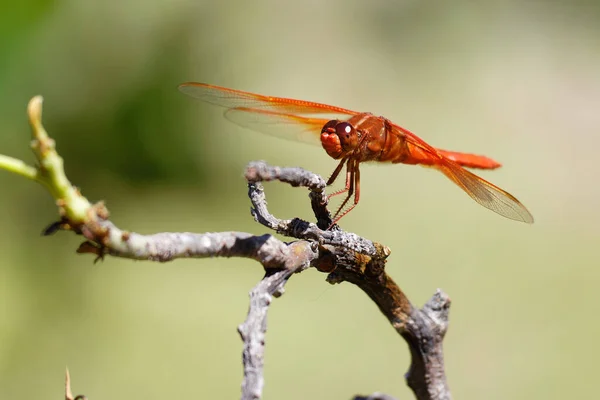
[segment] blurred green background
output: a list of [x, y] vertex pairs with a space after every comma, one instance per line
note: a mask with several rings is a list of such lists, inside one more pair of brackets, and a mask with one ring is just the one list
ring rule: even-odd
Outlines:
[[[455, 399], [534, 399], [593, 398], [596, 388], [600, 263], [595, 247], [599, 245], [600, 45], [600, 4], [595, 1], [462, 1], [444, 2], [335, 0], [326, 2], [163, 0], [103, 1], [3, 0], [0, 15], [0, 152], [32, 162], [25, 108], [31, 95], [45, 95], [44, 122], [66, 160], [67, 174], [91, 201], [105, 200], [118, 226], [138, 232], [239, 230], [261, 234], [267, 231], [252, 221], [242, 171], [248, 161], [262, 159], [276, 165], [301, 166], [327, 176], [336, 165], [322, 149], [246, 131], [224, 120], [221, 110], [177, 93], [176, 85], [191, 79], [265, 94], [317, 101], [387, 116], [438, 147], [490, 155], [505, 167], [481, 175], [519, 197], [537, 219], [532, 227], [507, 220], [477, 205], [439, 173], [417, 167], [367, 165], [362, 168], [362, 203], [342, 221], [343, 228], [391, 247], [389, 271], [416, 304], [422, 305], [439, 286], [454, 300], [445, 351], [449, 382]], [[21, 398], [58, 399], [63, 395], [64, 367], [70, 367], [74, 391], [93, 399], [238, 398], [241, 379], [241, 343], [235, 328], [245, 319], [249, 291], [262, 275], [260, 265], [240, 259], [181, 260], [163, 265], [110, 258], [99, 264], [74, 252], [82, 238], [66, 233], [40, 238], [41, 229], [57, 218], [56, 207], [42, 187], [0, 170], [0, 399]], [[364, 294], [349, 284], [330, 286], [312, 269], [290, 280], [286, 294], [272, 305], [267, 338], [265, 399], [348, 398], [353, 394], [384, 391], [404, 399], [412, 397], [402, 378], [410, 362], [406, 346]], [[268, 183], [267, 192], [272, 212], [281, 217], [312, 217], [305, 191]]]

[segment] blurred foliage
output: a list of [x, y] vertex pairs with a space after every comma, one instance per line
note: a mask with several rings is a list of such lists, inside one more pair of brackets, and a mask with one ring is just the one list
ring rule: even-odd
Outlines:
[[[30, 1], [26, 0], [19, 3], [4, 1], [2, 3], [2, 12], [0, 15], [0, 51], [5, 55], [14, 54], [22, 38], [46, 16], [55, 2], [54, 0], [36, 0]], [[0, 61], [0, 73], [7, 64], [10, 58], [8, 57], [3, 57]]]
[[[242, 172], [247, 162], [261, 158], [278, 165], [299, 165], [327, 176], [336, 165], [321, 149], [248, 132], [223, 120], [220, 110], [178, 94], [178, 83], [197, 80], [260, 93], [318, 101], [387, 116], [440, 148], [486, 154], [504, 163], [503, 169], [482, 175], [519, 197], [537, 219], [532, 227], [508, 221], [476, 205], [441, 175], [414, 167], [373, 165], [362, 168], [362, 203], [343, 220], [344, 228], [392, 247], [389, 271], [416, 304], [421, 304], [440, 286], [452, 296], [451, 328], [445, 342], [448, 376], [456, 399], [593, 398], [599, 324], [594, 319], [600, 271], [595, 247], [600, 239], [597, 149], [600, 144], [600, 7], [596, 1], [520, 1], [445, 2], [334, 0], [326, 2], [147, 0], [93, 2], [80, 0], [4, 2], [0, 3], [0, 153], [31, 161], [25, 107], [31, 95], [45, 95], [44, 122], [66, 161], [67, 174], [92, 201], [105, 199], [118, 226], [140, 232], [238, 230], [264, 234], [265, 230], [252, 222]], [[235, 328], [245, 318], [248, 291], [262, 276], [260, 267], [246, 260], [184, 260], [162, 265], [113, 259], [92, 266], [92, 258], [73, 254], [81, 239], [65, 233], [43, 239], [38, 233], [58, 216], [49, 196], [34, 184], [0, 171], [0, 384], [0, 398], [60, 398], [65, 364], [71, 369], [74, 392], [96, 399], [239, 396], [241, 344]], [[328, 286], [315, 270], [292, 278], [285, 295], [272, 304], [267, 341], [265, 398], [347, 398], [355, 393], [388, 392], [400, 398], [411, 398], [402, 378], [410, 360], [406, 347], [368, 299], [350, 285]], [[282, 217], [311, 217], [305, 191], [268, 184], [270, 210]]]

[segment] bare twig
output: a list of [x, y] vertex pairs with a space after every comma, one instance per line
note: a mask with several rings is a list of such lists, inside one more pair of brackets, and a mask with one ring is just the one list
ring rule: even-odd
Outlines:
[[237, 328], [244, 343], [243, 357], [244, 373], [244, 379], [242, 385], [242, 400], [252, 400], [261, 398], [264, 381], [263, 373], [265, 338], [267, 326], [267, 312], [273, 297], [280, 297], [283, 293], [285, 284], [291, 275], [309, 266], [310, 261], [314, 258], [308, 242], [298, 241], [291, 245], [291, 252], [296, 255], [295, 261], [289, 263], [282, 269], [276, 271], [272, 270], [268, 272], [261, 282], [250, 292], [250, 306], [246, 321]]
[[413, 306], [399, 287], [384, 271], [387, 254], [386, 249], [382, 247], [382, 253], [370, 258], [364, 258], [359, 263], [354, 256], [343, 250], [335, 254], [337, 262], [337, 269], [328, 275], [328, 281], [333, 284], [347, 281], [356, 285], [371, 298], [397, 331], [406, 341], [411, 352], [412, 362], [406, 377], [407, 382], [419, 400], [450, 400], [451, 396], [445, 376], [442, 346], [442, 342], [448, 327], [448, 316], [450, 300], [446, 294], [439, 290], [435, 294], [420, 310]]
[[[347, 281], [356, 285], [372, 299], [397, 331], [408, 343], [412, 358], [412, 362], [406, 377], [407, 382], [419, 400], [450, 400], [451, 395], [445, 378], [442, 342], [448, 327], [448, 314], [450, 303], [448, 296], [439, 290], [426, 304], [421, 310], [414, 307], [398, 286], [385, 272], [385, 266], [390, 250], [386, 247], [340, 230], [330, 232], [323, 231], [313, 224], [296, 219], [292, 220], [280, 220], [268, 213], [263, 189], [257, 182], [261, 180], [272, 180], [281, 177], [281, 181], [289, 183], [293, 186], [306, 186], [318, 196], [323, 189], [318, 185], [303, 184], [307, 182], [320, 182], [306, 171], [300, 168], [287, 168], [271, 167], [261, 162], [256, 162], [249, 165], [246, 176], [252, 178], [249, 184], [249, 195], [254, 207], [252, 211], [256, 220], [280, 233], [303, 239], [316, 239], [320, 241], [319, 256], [311, 262], [321, 271], [329, 272], [328, 281], [333, 284]], [[385, 399], [391, 398], [384, 394], [374, 394], [370, 398]]]
[[353, 250], [360, 254], [373, 255], [377, 254], [377, 246], [371, 241], [352, 233], [342, 231], [338, 228], [334, 230], [324, 230], [315, 224], [296, 218], [289, 220], [281, 220], [271, 215], [268, 210], [263, 187], [258, 183], [262, 181], [280, 180], [293, 186], [305, 186], [311, 190], [311, 201], [317, 217], [324, 223], [320, 226], [328, 227], [331, 222], [329, 211], [325, 208], [327, 200], [321, 188], [324, 181], [320, 176], [300, 168], [289, 168], [273, 167], [263, 162], [253, 162], [246, 168], [246, 177], [249, 182], [249, 196], [253, 205], [252, 214], [258, 222], [283, 235], [300, 239], [318, 241], [322, 244], [341, 247]]
[[[406, 375], [407, 382], [419, 400], [444, 400], [451, 399], [445, 375], [442, 342], [448, 327], [449, 297], [440, 290], [420, 310], [413, 306], [403, 292], [385, 272], [385, 266], [390, 253], [389, 248], [334, 226], [331, 230], [326, 229], [331, 223], [325, 192], [325, 181], [319, 176], [301, 168], [283, 168], [270, 166], [263, 162], [253, 162], [247, 168], [248, 193], [252, 204], [252, 214], [258, 222], [279, 233], [299, 240], [287, 244], [270, 235], [254, 236], [244, 232], [196, 233], [160, 233], [152, 235], [142, 235], [120, 229], [110, 221], [108, 211], [102, 203], [92, 205], [69, 181], [64, 172], [63, 161], [41, 123], [42, 101], [40, 96], [31, 99], [28, 110], [33, 133], [32, 149], [37, 159], [37, 167], [30, 166], [19, 160], [0, 155], [0, 168], [34, 180], [45, 186], [57, 202], [61, 219], [47, 227], [44, 234], [51, 234], [61, 230], [71, 230], [87, 239], [78, 249], [78, 253], [92, 253], [100, 259], [107, 255], [135, 259], [165, 262], [183, 257], [246, 257], [260, 262], [265, 270], [265, 276], [250, 293], [250, 305], [247, 319], [238, 329], [244, 342], [242, 400], [257, 399], [262, 395], [264, 347], [268, 308], [272, 299], [281, 295], [285, 284], [291, 275], [311, 266], [329, 274], [327, 279], [331, 283], [349, 282], [355, 284], [369, 296], [407, 343], [411, 351], [412, 363]], [[270, 214], [261, 182], [275, 180], [309, 189], [311, 204], [317, 220], [316, 224], [298, 219], [282, 220]], [[393, 400], [389, 395], [376, 393], [366, 397], [358, 396], [354, 399]], [[70, 379], [67, 370], [65, 395], [67, 400], [84, 399], [81, 395], [74, 399], [70, 390]]]
[[133, 259], [165, 262], [180, 258], [205, 258], [217, 256], [224, 257], [239, 257], [248, 258], [258, 261], [266, 268], [276, 268], [285, 264], [290, 256], [288, 245], [270, 235], [255, 236], [245, 232], [191, 233], [187, 232], [177, 233], [161, 233], [150, 235], [144, 235], [123, 231], [107, 220], [96, 219], [78, 228], [88, 240], [79, 247], [78, 253], [93, 253], [100, 257], [107, 255]]

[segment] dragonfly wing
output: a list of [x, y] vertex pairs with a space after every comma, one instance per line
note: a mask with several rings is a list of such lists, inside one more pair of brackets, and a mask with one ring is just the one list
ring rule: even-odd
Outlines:
[[[461, 153], [451, 153], [450, 155], [460, 154], [461, 159], [454, 160], [446, 154], [450, 152], [439, 151], [411, 132], [394, 124], [394, 130], [405, 139], [410, 149], [411, 145], [422, 160], [419, 164], [436, 168], [449, 178], [479, 204], [507, 218], [528, 223], [534, 223], [533, 217], [523, 204], [509, 193], [496, 186], [462, 167], [461, 163], [468, 167], [473, 167], [473, 162], [467, 163], [463, 158], [467, 158]], [[479, 168], [495, 168], [494, 161], [485, 157], [469, 155], [471, 158], [467, 161], [476, 161]], [[490, 165], [484, 164], [485, 160], [490, 160]]]
[[463, 168], [455, 162], [446, 159], [443, 163], [433, 166], [443, 173], [466, 192], [471, 198], [481, 205], [507, 218], [528, 223], [534, 223], [533, 217], [523, 204], [518, 201], [514, 196], [478, 176]]
[[290, 140], [303, 142], [315, 145], [320, 145], [320, 134], [323, 127], [329, 120], [322, 118], [314, 118], [306, 117], [290, 114], [279, 113], [266, 110], [253, 109], [249, 108], [235, 108], [227, 110], [224, 114], [225, 118], [238, 125], [252, 130], [285, 139]]
[[290, 114], [331, 114], [354, 115], [358, 114], [358, 112], [324, 104], [300, 100], [277, 97], [267, 96], [202, 83], [188, 82], [180, 85], [179, 90], [183, 93], [208, 103], [227, 108], [239, 108], [263, 110], [267, 110]]

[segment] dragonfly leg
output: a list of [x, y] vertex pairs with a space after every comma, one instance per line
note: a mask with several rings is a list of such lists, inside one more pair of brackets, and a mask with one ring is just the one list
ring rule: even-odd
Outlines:
[[[346, 180], [344, 188], [329, 194], [328, 198], [350, 191], [351, 181], [352, 181], [351, 174], [351, 160], [347, 160]], [[330, 186], [340, 173], [341, 169], [346, 162], [347, 159], [344, 159], [338, 166], [326, 184]]]
[[354, 169], [349, 169], [349, 187], [344, 191], [347, 191], [347, 195], [341, 204], [338, 208], [334, 216], [335, 219], [339, 221], [338, 216], [342, 210], [354, 193]]
[[328, 186], [330, 185], [336, 180], [344, 165], [348, 159], [348, 157], [344, 157], [346, 158], [343, 158], [334, 171], [328, 180], [326, 184]]
[[[334, 220], [330, 226], [330, 228], [340, 220], [344, 216], [350, 212], [358, 203], [360, 196], [360, 189], [359, 185], [360, 181], [360, 173], [358, 163], [351, 160], [348, 163], [348, 169], [350, 173], [350, 178], [348, 190], [348, 195], [342, 203], [336, 212], [334, 216]], [[355, 195], [353, 204], [345, 210], [342, 210], [352, 196], [353, 194]]]
[[358, 163], [356, 164], [355, 179], [355, 193], [354, 204], [352, 208], [356, 206], [358, 204], [360, 197], [360, 172]]
[[340, 162], [336, 168], [327, 182], [328, 186], [332, 184], [336, 180], [344, 165], [347, 164], [346, 179], [345, 186], [344, 188], [329, 194], [328, 198], [344, 193], [348, 191], [350, 187], [350, 162], [347, 157]]

